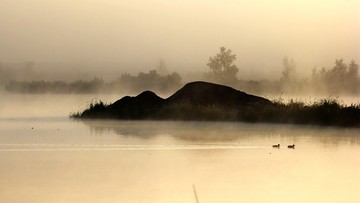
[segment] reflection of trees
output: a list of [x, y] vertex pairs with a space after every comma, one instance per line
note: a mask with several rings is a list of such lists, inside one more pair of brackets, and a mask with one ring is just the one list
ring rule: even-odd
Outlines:
[[315, 132], [312, 133], [312, 136], [318, 136], [317, 142], [321, 143], [324, 148], [329, 148], [336, 149], [342, 146], [352, 146], [352, 147], [356, 146], [356, 147], [360, 146], [359, 131], [358, 129], [335, 128], [334, 128], [330, 129], [322, 129], [324, 130], [319, 129]]
[[[143, 139], [153, 138], [157, 136], [166, 135], [170, 136], [176, 139], [192, 141], [229, 141], [238, 139], [239, 135], [239, 131], [231, 130], [231, 128], [227, 128], [228, 125], [233, 125], [232, 123], [228, 123], [221, 122], [217, 123], [213, 122], [189, 122], [155, 121], [92, 121], [82, 120], [84, 124], [88, 126], [92, 132], [100, 134], [105, 134], [111, 132], [121, 136], [131, 136]], [[243, 133], [247, 135], [251, 131], [244, 131]]]

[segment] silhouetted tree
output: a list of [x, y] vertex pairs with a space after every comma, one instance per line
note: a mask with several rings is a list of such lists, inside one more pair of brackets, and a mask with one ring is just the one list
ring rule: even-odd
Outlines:
[[156, 69], [156, 70], [160, 75], [164, 75], [168, 74], [167, 66], [166, 65], [164, 61], [165, 60], [160, 60], [158, 65]]
[[155, 70], [151, 70], [147, 73], [141, 72], [134, 76], [127, 73], [121, 75], [121, 77], [111, 85], [115, 87], [127, 92], [136, 93], [140, 92], [145, 90], [160, 91], [164, 93], [175, 90], [181, 86], [181, 78], [179, 74], [175, 72], [171, 74], [161, 75]]
[[29, 62], [25, 62], [24, 73], [23, 72], [24, 76], [23, 75], [24, 79], [28, 79], [30, 77], [34, 70], [35, 66], [35, 65], [34, 61], [27, 61]]
[[235, 64], [234, 63], [236, 59], [236, 55], [231, 53], [233, 52], [229, 48], [228, 51], [225, 47], [221, 47], [220, 49], [220, 53], [219, 53], [212, 57], [211, 56], [207, 65], [210, 69], [212, 77], [217, 81], [223, 83], [228, 84], [232, 84], [236, 82], [237, 82], [237, 78], [236, 74], [237, 74], [239, 70]]
[[282, 88], [282, 91], [289, 93], [290, 92], [292, 93], [296, 92], [298, 87], [296, 79], [296, 65], [293, 59], [290, 59], [289, 61], [288, 57], [284, 57], [283, 62], [283, 67], [282, 76], [280, 80]]
[[315, 66], [312, 70], [312, 74], [311, 77], [310, 82], [307, 87], [308, 88], [307, 90], [311, 91], [311, 92], [316, 94], [320, 93], [324, 93], [325, 89], [325, 87], [323, 81], [323, 77], [325, 72], [326, 72], [324, 67], [319, 71], [318, 71]]
[[344, 91], [341, 90], [344, 90], [344, 85], [347, 71], [348, 67], [347, 66], [344, 62], [343, 59], [336, 59], [335, 64], [335, 66], [330, 70], [326, 72], [325, 77], [325, 82], [328, 92], [332, 94], [338, 94]]
[[345, 85], [345, 87], [348, 91], [348, 93], [355, 94], [359, 92], [360, 90], [360, 85], [359, 70], [359, 66], [353, 59], [348, 66], [348, 70], [346, 74]]
[[182, 86], [181, 77], [178, 73], [174, 72], [175, 73], [169, 74], [163, 77], [162, 82], [159, 87], [160, 91], [165, 92], [165, 93], [170, 91], [168, 90], [172, 90], [172, 91], [177, 89]]
[[288, 57], [284, 57], [283, 61], [283, 65], [284, 69], [283, 68], [282, 74], [281, 81], [286, 82], [293, 82], [296, 78], [296, 65], [293, 59], [290, 59], [289, 61]]
[[347, 65], [343, 59], [336, 59], [335, 64], [333, 68], [329, 70], [322, 68], [320, 72], [313, 78], [318, 80], [317, 83], [321, 85], [323, 93], [334, 94], [338, 95], [339, 94], [359, 94], [360, 90], [359, 65], [353, 60]]

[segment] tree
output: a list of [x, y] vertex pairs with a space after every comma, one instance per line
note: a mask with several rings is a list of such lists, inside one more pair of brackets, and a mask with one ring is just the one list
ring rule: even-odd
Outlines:
[[330, 70], [326, 72], [325, 79], [325, 83], [328, 90], [328, 93], [333, 94], [338, 94], [342, 92], [343, 92], [345, 84], [346, 75], [348, 67], [345, 63], [343, 59], [336, 59], [335, 62], [335, 66]]
[[334, 67], [323, 74], [323, 82], [327, 88], [328, 93], [333, 94], [358, 94], [360, 90], [359, 67], [359, 65], [353, 60], [348, 64], [345, 63], [343, 59], [336, 59]]
[[359, 65], [353, 60], [349, 63], [348, 68], [348, 70], [345, 77], [345, 87], [348, 93], [353, 94], [358, 94], [360, 90], [360, 86], [359, 71]]
[[359, 80], [359, 65], [354, 61], [356, 60], [352, 60], [348, 66], [348, 70], [347, 75], [348, 79], [356, 81], [357, 80]]
[[295, 80], [296, 74], [296, 65], [293, 59], [290, 59], [289, 61], [288, 57], [284, 57], [283, 62], [284, 70], [282, 72], [282, 76], [281, 81], [285, 82], [286, 83], [293, 82]]
[[283, 62], [283, 67], [282, 76], [280, 80], [281, 88], [283, 92], [289, 93], [291, 92], [292, 93], [297, 92], [300, 86], [296, 80], [296, 65], [293, 59], [290, 59], [289, 61], [288, 57], [284, 57]]
[[165, 60], [160, 60], [158, 65], [156, 69], [157, 73], [161, 75], [165, 75], [168, 74], [168, 70], [166, 65], [164, 61]]
[[209, 63], [208, 61], [207, 65], [210, 69], [210, 72], [213, 78], [217, 81], [222, 83], [231, 84], [235, 83], [237, 81], [237, 77], [236, 74], [237, 74], [239, 70], [235, 64], [234, 63], [236, 59], [236, 55], [231, 53], [233, 52], [229, 48], [228, 51], [225, 47], [221, 47], [220, 49], [220, 53], [219, 53], [214, 56], [209, 58]]

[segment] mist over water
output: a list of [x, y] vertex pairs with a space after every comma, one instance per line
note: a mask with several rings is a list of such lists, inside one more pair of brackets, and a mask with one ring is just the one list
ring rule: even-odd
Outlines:
[[[360, 52], [360, 0], [303, 0], [281, 1], [251, 0], [238, 1], [230, 0], [173, 0], [139, 0], [127, 1], [105, 0], [32, 0], [0, 0], [0, 203], [26, 202], [73, 203], [92, 202], [105, 203], [120, 202], [135, 203], [196, 202], [194, 187], [200, 203], [237, 202], [261, 203], [266, 202], [299, 202], [360, 203], [360, 132], [358, 128], [349, 128], [228, 122], [123, 121], [109, 120], [70, 120], [68, 115], [86, 109], [91, 103], [102, 100], [107, 105], [127, 95], [134, 96], [149, 89], [165, 99], [188, 82], [202, 80], [223, 84], [248, 93], [286, 102], [293, 100], [312, 103], [324, 98], [334, 98], [347, 105], [360, 102], [360, 76], [359, 72]], [[295, 149], [287, 149], [291, 144], [295, 144]], [[279, 143], [281, 148], [272, 148]]]
[[[89, 100], [95, 96], [100, 97], [106, 102], [113, 101], [123, 95], [55, 95], [51, 94], [39, 95], [5, 93], [0, 108], [0, 202], [56, 202], [60, 203], [99, 202], [195, 202], [192, 185], [196, 186], [199, 202], [265, 202], [269, 199], [275, 199], [279, 202], [288, 202], [290, 198], [294, 202], [358, 202], [360, 162], [358, 160], [360, 146], [359, 129], [293, 125], [249, 124], [238, 122], [178, 122], [95, 120], [72, 120], [68, 118], [69, 113], [84, 108]], [[273, 144], [281, 144], [280, 149], [271, 148]], [[289, 144], [296, 144], [295, 149], [287, 149]]]
[[[294, 202], [314, 201], [319, 202], [358, 202], [360, 162], [358, 160], [360, 144], [358, 129], [346, 129], [309, 127], [289, 125], [252, 124], [221, 122], [178, 122], [134, 121], [72, 121], [65, 118], [27, 118], [23, 119], [1, 119], [0, 124], [0, 185], [2, 202], [104, 202], [195, 202], [192, 184], [196, 186], [199, 202], [265, 202], [272, 198], [279, 202], [288, 202], [290, 198]], [[274, 149], [271, 145], [281, 143], [280, 149]], [[295, 143], [295, 149], [287, 149], [287, 145]]]

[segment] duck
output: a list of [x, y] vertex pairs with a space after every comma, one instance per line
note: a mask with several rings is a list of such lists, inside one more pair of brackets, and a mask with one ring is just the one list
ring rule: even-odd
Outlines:
[[280, 148], [280, 144], [276, 144], [278, 145], [272, 145], [273, 148]]
[[290, 148], [294, 149], [295, 148], [295, 144], [291, 144], [293, 145], [288, 145], [288, 148]]

